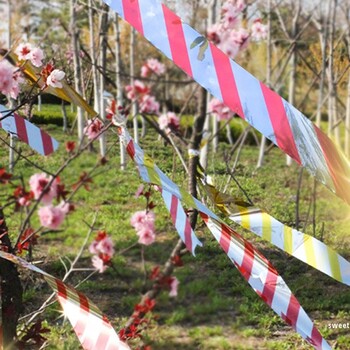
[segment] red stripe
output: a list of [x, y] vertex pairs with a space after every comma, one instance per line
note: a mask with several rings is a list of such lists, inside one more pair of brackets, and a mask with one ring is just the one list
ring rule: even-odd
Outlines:
[[90, 311], [89, 302], [86, 296], [85, 295], [78, 292], [76, 292], [78, 295], [79, 296], [80, 308], [88, 312], [89, 313]]
[[176, 196], [172, 195], [170, 211], [170, 213], [174, 224], [175, 226], [177, 214], [178, 200]]
[[56, 281], [58, 295], [65, 299], [67, 299], [67, 291], [66, 287], [62, 281], [58, 279], [55, 279], [55, 283]]
[[323, 339], [322, 336], [318, 330], [314, 325], [313, 327], [311, 337], [311, 339], [309, 339], [310, 343], [316, 347], [316, 349], [322, 349], [322, 343]]
[[187, 217], [186, 216], [185, 233], [185, 244], [187, 248], [191, 253], [192, 251], [192, 228], [190, 223]]
[[101, 320], [101, 322], [103, 322], [102, 329], [100, 332], [97, 340], [95, 346], [96, 349], [106, 349], [107, 344], [110, 337], [111, 327], [107, 324]]
[[26, 127], [25, 123], [25, 119], [21, 117], [16, 114], [14, 114], [15, 122], [17, 130], [17, 135], [19, 139], [28, 144], [29, 144], [29, 142]]
[[240, 271], [246, 279], [248, 282], [251, 275], [253, 266], [254, 258], [254, 250], [251, 248], [252, 247], [245, 242], [244, 241], [245, 246], [243, 260], [241, 265], [239, 268]]
[[[80, 314], [77, 322], [74, 328], [75, 331], [78, 336], [79, 337], [83, 335], [85, 331], [89, 314], [89, 303], [86, 297], [80, 293], [76, 292], [79, 297], [80, 309]], [[84, 344], [84, 346], [87, 339], [85, 339]]]
[[270, 89], [262, 83], [260, 83], [261, 87], [269, 114], [276, 138], [277, 144], [283, 151], [289, 155], [300, 165], [302, 165], [298, 150], [296, 146], [294, 137], [285, 109], [282, 98], [275, 92]]
[[289, 303], [287, 313], [286, 315], [282, 315], [283, 317], [282, 318], [288, 323], [295, 329], [296, 329], [296, 324], [297, 322], [300, 309], [301, 308], [299, 303], [295, 296], [292, 294], [291, 294]]
[[268, 271], [266, 279], [263, 290], [261, 294], [261, 296], [266, 303], [271, 307], [273, 300], [276, 288], [277, 282], [278, 277], [273, 268], [269, 263]]
[[135, 156], [135, 150], [134, 146], [133, 141], [130, 141], [127, 146], [127, 151], [129, 155], [133, 160]]
[[124, 17], [126, 21], [130, 23], [137, 31], [143, 35], [143, 28], [140, 10], [139, 4], [138, 0], [124, 0], [122, 1], [123, 7]]
[[219, 240], [220, 245], [225, 252], [227, 254], [228, 254], [231, 240], [231, 237], [227, 231], [225, 226], [223, 225], [221, 225], [221, 231], [220, 242]]
[[334, 144], [317, 126], [313, 126], [317, 135], [325, 159], [331, 176], [334, 184], [337, 195], [350, 204], [350, 169], [348, 163], [345, 158], [340, 152]]
[[230, 58], [224, 54], [224, 53], [211, 43], [210, 42], [210, 47], [212, 54], [220, 88], [223, 101], [226, 105], [238, 115], [242, 118], [245, 119], [244, 113], [233, 73], [231, 65]]
[[183, 70], [190, 76], [193, 77], [192, 70], [187, 49], [185, 38], [183, 30], [181, 18], [168, 9], [165, 5], [162, 5], [164, 16], [166, 26], [169, 40], [170, 47], [172, 55], [172, 59], [176, 65], [177, 65]]
[[54, 151], [52, 139], [49, 135], [40, 129], [41, 136], [43, 145], [44, 153], [44, 155], [48, 155], [52, 153]]

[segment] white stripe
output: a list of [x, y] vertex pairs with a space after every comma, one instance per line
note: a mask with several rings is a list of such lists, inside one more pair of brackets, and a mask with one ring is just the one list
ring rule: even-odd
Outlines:
[[40, 129], [27, 121], [25, 121], [25, 125], [26, 125], [28, 139], [29, 145], [39, 153], [43, 155], [45, 154], [44, 151], [43, 142]]
[[[195, 30], [188, 25], [189, 24], [182, 23], [182, 25], [185, 37], [187, 50], [191, 64], [193, 78], [201, 85], [210, 93], [222, 101], [221, 89], [220, 88], [216, 71], [211, 51], [207, 39], [200, 34]], [[199, 60], [198, 56], [201, 44], [205, 44], [203, 43], [207, 43], [207, 47], [204, 54], [203, 60]], [[191, 45], [193, 44], [196, 39], [201, 37], [205, 40], [202, 43], [191, 49]]]
[[139, 0], [139, 4], [142, 21], [143, 26], [144, 36], [163, 52], [168, 58], [172, 60], [172, 56], [165, 21], [161, 3], [159, 1], [155, 1], [151, 3], [147, 3]]
[[267, 107], [260, 83], [256, 78], [241, 67], [235, 62], [231, 60], [231, 65], [234, 75], [238, 92], [243, 110], [245, 119], [251, 125], [259, 131], [275, 144], [277, 144]]

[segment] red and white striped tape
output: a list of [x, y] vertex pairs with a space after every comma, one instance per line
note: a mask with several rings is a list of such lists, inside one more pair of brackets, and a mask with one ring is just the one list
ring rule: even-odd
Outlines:
[[[42, 155], [46, 156], [54, 152], [58, 147], [59, 143], [55, 139], [45, 132], [24, 118], [15, 113], [8, 114], [11, 112], [4, 105], [0, 105], [0, 128], [1, 128], [10, 134], [13, 135], [22, 141], [27, 144], [33, 149]], [[3, 117], [1, 117], [2, 113]]]
[[[141, 177], [143, 181], [160, 186], [162, 190], [163, 196], [168, 203], [175, 197], [189, 207], [197, 209], [207, 226], [222, 248], [254, 290], [280, 317], [294, 328], [301, 336], [318, 350], [327, 350], [331, 348], [321, 335], [277, 271], [273, 267], [271, 263], [247, 241], [223, 222], [223, 221], [202, 203], [182, 189], [169, 179], [143, 151], [139, 145], [135, 143], [124, 126], [119, 128], [119, 135], [125, 144], [128, 153], [137, 165]], [[185, 235], [184, 231], [185, 223], [175, 226], [181, 238]], [[179, 222], [179, 218], [172, 213], [173, 222]]]
[[350, 169], [349, 162], [329, 138], [297, 109], [241, 67], [210, 42], [206, 50], [204, 59], [199, 53], [200, 45], [192, 45], [200, 39], [205, 40], [202, 35], [185, 23], [174, 13], [158, 0], [103, 0], [115, 11], [186, 73], [236, 113], [264, 135], [290, 156], [299, 164], [303, 166], [314, 176], [350, 205]]
[[57, 295], [58, 300], [63, 308], [64, 314], [69, 320], [84, 350], [126, 350], [130, 349], [127, 344], [122, 342], [106, 317], [101, 312], [86, 296], [75, 289], [67, 285], [60, 280], [48, 274], [44, 271], [33, 265], [21, 258], [5, 252], [0, 251], [0, 257], [12, 262], [37, 273], [41, 274]]

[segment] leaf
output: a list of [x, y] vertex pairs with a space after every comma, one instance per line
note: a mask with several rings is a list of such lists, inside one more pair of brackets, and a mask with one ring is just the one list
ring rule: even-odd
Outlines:
[[199, 61], [203, 61], [205, 57], [205, 53], [208, 48], [209, 45], [207, 40], [205, 40], [200, 46], [198, 55], [197, 57]]
[[198, 37], [194, 40], [190, 46], [190, 49], [192, 49], [199, 45], [205, 41], [207, 40], [202, 36], [200, 36]]

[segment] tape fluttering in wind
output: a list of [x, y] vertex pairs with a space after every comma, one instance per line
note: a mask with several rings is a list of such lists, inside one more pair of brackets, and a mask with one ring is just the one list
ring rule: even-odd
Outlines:
[[25, 143], [29, 145], [32, 149], [36, 151], [40, 154], [46, 156], [54, 152], [58, 147], [59, 143], [55, 139], [45, 132], [24, 118], [15, 113], [8, 115], [10, 112], [6, 106], [0, 105], [0, 113], [4, 116], [0, 118], [0, 127], [8, 133], [16, 137]]
[[[174, 197], [188, 207], [197, 209], [208, 228], [232, 262], [238, 269], [254, 290], [267, 304], [273, 310], [299, 334], [316, 349], [321, 350], [331, 349], [302, 307], [287, 285], [269, 261], [251, 244], [226, 224], [215, 214], [202, 203], [169, 179], [157, 166], [152, 159], [145, 154], [139, 145], [135, 143], [124, 126], [119, 126], [119, 135], [124, 143], [128, 153], [137, 166], [141, 177], [146, 183], [158, 185], [161, 189], [164, 201], [169, 203]], [[172, 217], [174, 223], [183, 222], [175, 226], [182, 240], [185, 235], [184, 229], [185, 225], [183, 217], [177, 218], [177, 212], [173, 210]], [[192, 240], [197, 239], [196, 236], [192, 236]], [[169, 206], [166, 204], [169, 211]]]
[[130, 350], [129, 346], [120, 340], [117, 334], [108, 320], [101, 312], [86, 296], [75, 289], [67, 285], [60, 280], [56, 278], [21, 258], [5, 252], [0, 251], [0, 257], [42, 275], [45, 280], [55, 292], [59, 302], [63, 309], [65, 315], [69, 320], [84, 350]]
[[325, 134], [296, 108], [245, 70], [216, 47], [189, 25], [158, 0], [103, 0], [115, 11], [186, 73], [206, 89], [211, 94], [226, 104], [229, 108], [255, 128], [319, 180], [346, 202], [350, 205], [350, 167], [349, 162], [343, 154]]
[[216, 207], [231, 220], [238, 224], [291, 255], [340, 282], [350, 286], [350, 263], [344, 258], [328, 246], [314, 237], [292, 228], [284, 224], [262, 210], [229, 195], [222, 193], [212, 184], [210, 179], [200, 170], [201, 175], [200, 178], [207, 194]]
[[85, 100], [78, 92], [67, 83], [66, 79], [61, 80], [62, 88], [47, 86], [46, 83], [41, 75], [42, 68], [35, 67], [30, 61], [19, 61], [17, 55], [12, 51], [7, 51], [0, 48], [0, 55], [6, 58], [10, 63], [14, 65], [18, 64], [21, 65], [21, 70], [24, 75], [31, 83], [36, 85], [40, 88], [44, 88], [44, 93], [48, 93], [52, 95], [56, 96], [67, 102], [73, 103], [87, 112], [89, 116], [93, 118], [97, 116], [98, 114]]

